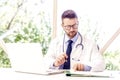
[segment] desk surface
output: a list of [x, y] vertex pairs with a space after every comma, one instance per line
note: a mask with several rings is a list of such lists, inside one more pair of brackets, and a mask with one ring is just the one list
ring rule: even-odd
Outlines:
[[0, 78], [3, 80], [119, 80], [120, 78], [120, 72], [116, 71], [112, 71], [113, 73], [117, 73], [119, 74], [114, 74], [114, 77], [110, 78], [106, 78], [96, 77], [71, 77], [65, 76], [65, 74], [64, 73], [51, 75], [44, 75], [32, 74], [22, 73], [16, 72], [10, 68], [1, 68], [0, 71]]

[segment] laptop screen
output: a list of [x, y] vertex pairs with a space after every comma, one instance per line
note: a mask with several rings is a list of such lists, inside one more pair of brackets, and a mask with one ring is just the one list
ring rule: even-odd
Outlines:
[[41, 65], [43, 58], [41, 47], [42, 46], [38, 43], [7, 43], [5, 44], [6, 46], [7, 51], [8, 55], [8, 56], [10, 59], [11, 64], [12, 68], [16, 70], [17, 71], [27, 71], [31, 70], [35, 69], [33, 70], [37, 69], [35, 70], [41, 69], [39, 68], [43, 65]]

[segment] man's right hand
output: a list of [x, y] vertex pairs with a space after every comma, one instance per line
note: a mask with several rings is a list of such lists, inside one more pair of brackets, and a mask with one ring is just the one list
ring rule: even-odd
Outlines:
[[66, 53], [62, 53], [64, 54], [59, 55], [56, 59], [53, 65], [56, 67], [57, 67], [61, 65], [65, 62], [68, 57]]

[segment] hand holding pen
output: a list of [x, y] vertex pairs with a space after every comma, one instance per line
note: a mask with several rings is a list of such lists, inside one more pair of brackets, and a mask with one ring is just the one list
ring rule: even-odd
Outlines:
[[61, 66], [59, 65], [65, 64], [63, 63], [67, 61], [66, 60], [68, 57], [66, 53], [62, 53], [64, 54], [59, 55], [56, 59], [53, 65], [56, 67]]

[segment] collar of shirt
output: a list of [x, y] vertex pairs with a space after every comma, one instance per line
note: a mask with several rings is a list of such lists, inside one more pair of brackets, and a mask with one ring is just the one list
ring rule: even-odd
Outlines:
[[[73, 44], [77, 41], [79, 34], [78, 32], [71, 40], [73, 41]], [[69, 39], [69, 38], [65, 33], [65, 42], [63, 43], [67, 44]]]

